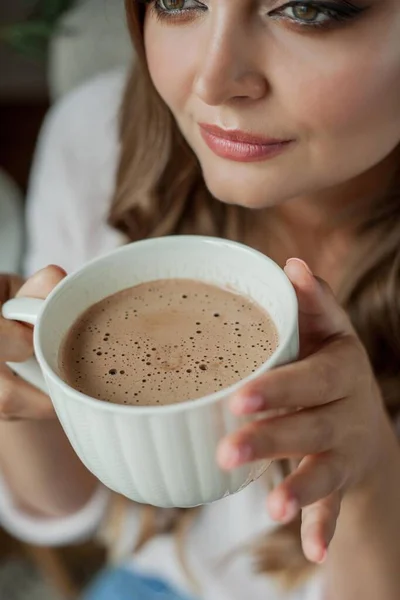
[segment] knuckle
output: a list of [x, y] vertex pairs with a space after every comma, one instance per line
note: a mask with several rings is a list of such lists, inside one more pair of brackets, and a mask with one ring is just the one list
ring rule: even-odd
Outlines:
[[272, 454], [276, 451], [276, 444], [275, 439], [270, 427], [263, 422], [260, 422], [248, 428], [244, 437], [244, 441], [251, 444], [253, 447], [256, 457], [262, 457], [265, 453]]
[[327, 293], [333, 294], [332, 289], [328, 283], [323, 279], [321, 277], [315, 276], [315, 277], [319, 283], [319, 284], [323, 289], [324, 292]]
[[343, 461], [336, 456], [335, 459], [331, 460], [328, 471], [329, 471], [329, 477], [332, 483], [332, 487], [336, 490], [341, 487], [345, 478], [345, 471]]
[[55, 417], [55, 411], [52, 404], [50, 398], [49, 401], [47, 405], [42, 408], [38, 415], [38, 418], [47, 420]]
[[0, 328], [0, 360], [4, 362], [23, 362], [32, 356], [33, 352], [33, 335], [31, 330], [24, 326], [18, 323], [12, 323], [7, 333], [3, 335]]
[[326, 360], [320, 360], [318, 364], [317, 377], [318, 384], [317, 391], [317, 395], [320, 402], [323, 403], [329, 396], [330, 391], [334, 386], [337, 379], [337, 371], [331, 363]]
[[347, 457], [342, 453], [335, 452], [335, 454], [331, 465], [332, 475], [335, 479], [336, 485], [337, 483], [336, 490], [337, 496], [340, 502], [342, 498], [343, 490], [347, 486], [349, 481], [350, 473], [349, 461]]
[[358, 364], [360, 360], [365, 358], [366, 354], [363, 346], [360, 342], [358, 338], [352, 335], [348, 335], [342, 340], [342, 344], [345, 347], [341, 349], [347, 353], [348, 360], [354, 361], [358, 361], [353, 364]]
[[315, 419], [315, 423], [313, 428], [314, 432], [314, 437], [315, 451], [320, 452], [328, 450], [332, 448], [334, 443], [334, 432], [335, 430], [334, 425], [329, 415], [328, 417], [320, 413]]
[[357, 337], [348, 335], [345, 341], [346, 363], [348, 366], [349, 372], [349, 384], [354, 391], [365, 376], [365, 373], [372, 372], [372, 369], [370, 365], [370, 360], [367, 351]]
[[15, 405], [15, 386], [13, 382], [7, 378], [3, 377], [0, 380], [0, 420], [9, 420], [14, 417]]

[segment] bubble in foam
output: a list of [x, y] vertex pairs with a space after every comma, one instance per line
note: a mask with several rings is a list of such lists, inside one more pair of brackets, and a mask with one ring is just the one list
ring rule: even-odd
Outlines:
[[[234, 318], [240, 310], [223, 299], [214, 299], [206, 301], [204, 292], [200, 294], [197, 302], [190, 292], [190, 303], [179, 303], [183, 295], [189, 297], [187, 291], [174, 299], [163, 286], [163, 293], [158, 294], [156, 299], [160, 304], [159, 310], [154, 313], [158, 320], [167, 309], [168, 304], [172, 306], [170, 315], [179, 310], [186, 311], [188, 319], [186, 333], [179, 330], [180, 324], [171, 327], [172, 338], [181, 340], [173, 345], [166, 344], [158, 338], [159, 331], [157, 326], [155, 337], [142, 330], [142, 317], [149, 316], [153, 307], [148, 295], [145, 302], [137, 292], [127, 300], [121, 314], [116, 311], [114, 302], [109, 303], [109, 310], [113, 311], [114, 318], [112, 327], [113, 343], [109, 340], [110, 331], [104, 328], [109, 312], [97, 322], [98, 327], [90, 334], [93, 341], [109, 342], [110, 355], [100, 346], [101, 365], [91, 362], [93, 373], [103, 366], [103, 373], [111, 370], [119, 359], [121, 364], [130, 368], [123, 378], [113, 376], [107, 385], [110, 393], [107, 399], [113, 402], [129, 402], [128, 394], [132, 394], [132, 389], [141, 390], [140, 403], [156, 402], [154, 396], [159, 394], [163, 402], [178, 402], [177, 392], [185, 399], [193, 394], [202, 395], [209, 393], [220, 387], [229, 386], [243, 376], [252, 372], [252, 368], [265, 360], [263, 353], [274, 349], [274, 344], [265, 343], [263, 349], [260, 344], [269, 327], [262, 327], [262, 333], [256, 331], [253, 324], [262, 325], [259, 314], [251, 315], [252, 310], [249, 306], [237, 322]], [[133, 332], [130, 325], [122, 325], [125, 307], [131, 316], [136, 309], [139, 315]], [[225, 319], [219, 319], [222, 312], [208, 309], [208, 318], [204, 315], [207, 302], [212, 306], [218, 304], [224, 311]], [[252, 346], [261, 362], [256, 363], [253, 352], [249, 358], [244, 351]], [[157, 352], [156, 361], [153, 367], [149, 352], [150, 347], [152, 352]], [[239, 332], [242, 342], [236, 346], [234, 335]], [[194, 322], [197, 326], [196, 334], [189, 335]], [[97, 354], [95, 347], [87, 349], [91, 353]], [[225, 358], [220, 349], [228, 353]], [[89, 360], [81, 358], [84, 365]], [[154, 285], [153, 292], [160, 288]], [[239, 323], [243, 328], [234, 328]], [[158, 369], [162, 363], [163, 372]], [[183, 378], [180, 369], [186, 374]], [[79, 342], [82, 349], [83, 339]], [[122, 375], [119, 367], [117, 374]], [[234, 343], [236, 352], [232, 352]], [[154, 384], [154, 393], [150, 392]], [[133, 348], [138, 351], [135, 356]], [[80, 385], [85, 385], [80, 379]], [[130, 354], [125, 351], [128, 347]]]

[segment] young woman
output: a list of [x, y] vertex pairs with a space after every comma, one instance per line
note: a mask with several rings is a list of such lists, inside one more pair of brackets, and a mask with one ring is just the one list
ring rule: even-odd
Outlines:
[[[212, 600], [301, 598], [331, 600], [397, 600], [400, 595], [400, 454], [394, 426], [400, 411], [400, 3], [396, 0], [159, 0], [144, 3], [126, 0], [128, 19], [137, 53], [136, 68], [128, 78], [123, 72], [104, 76], [72, 94], [53, 110], [44, 128], [33, 173], [28, 212], [29, 244], [26, 270], [28, 275], [52, 262], [70, 270], [128, 240], [174, 233], [214, 234], [240, 240], [268, 254], [285, 269], [296, 289], [300, 307], [301, 360], [275, 370], [231, 400], [233, 412], [254, 413], [269, 407], [301, 407], [297, 414], [260, 422], [222, 441], [216, 459], [225, 470], [264, 456], [277, 459], [268, 481], [259, 480], [241, 493], [193, 513], [134, 507], [119, 510], [120, 498], [111, 502], [74, 456], [53, 415], [49, 399], [13, 375], [3, 362], [0, 373], [0, 462], [3, 474], [0, 513], [4, 526], [22, 538], [44, 543], [64, 543], [92, 533], [104, 519], [103, 538], [113, 543], [116, 558], [137, 549], [127, 571], [94, 590], [91, 597], [140, 598], [199, 597]], [[45, 297], [65, 273], [51, 266], [23, 282], [7, 276], [1, 278], [1, 301], [18, 294]], [[0, 320], [0, 360], [23, 360], [32, 352], [31, 333], [25, 326]], [[318, 565], [319, 577], [312, 576], [288, 597], [276, 585], [274, 575], [288, 575], [297, 583], [312, 562]], [[281, 526], [272, 530], [267, 513]]]

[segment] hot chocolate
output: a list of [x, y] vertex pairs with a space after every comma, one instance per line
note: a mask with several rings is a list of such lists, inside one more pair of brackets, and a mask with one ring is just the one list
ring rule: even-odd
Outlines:
[[246, 297], [216, 286], [188, 279], [170, 279], [141, 284], [114, 294], [93, 305], [80, 316], [70, 329], [62, 345], [59, 360], [61, 375], [68, 384], [93, 398], [118, 404], [143, 405], [171, 404], [202, 397], [232, 385], [249, 375], [270, 357], [278, 345], [278, 335], [276, 327], [269, 315], [258, 305]]

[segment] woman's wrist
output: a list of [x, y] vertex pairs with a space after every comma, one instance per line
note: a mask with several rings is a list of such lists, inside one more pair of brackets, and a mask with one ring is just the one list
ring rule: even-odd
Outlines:
[[84, 466], [76, 455], [57, 420], [50, 421], [17, 421], [8, 423], [0, 422], [0, 468], [3, 477], [16, 505], [31, 515], [47, 517], [61, 517], [77, 511], [90, 499], [99, 483]]

